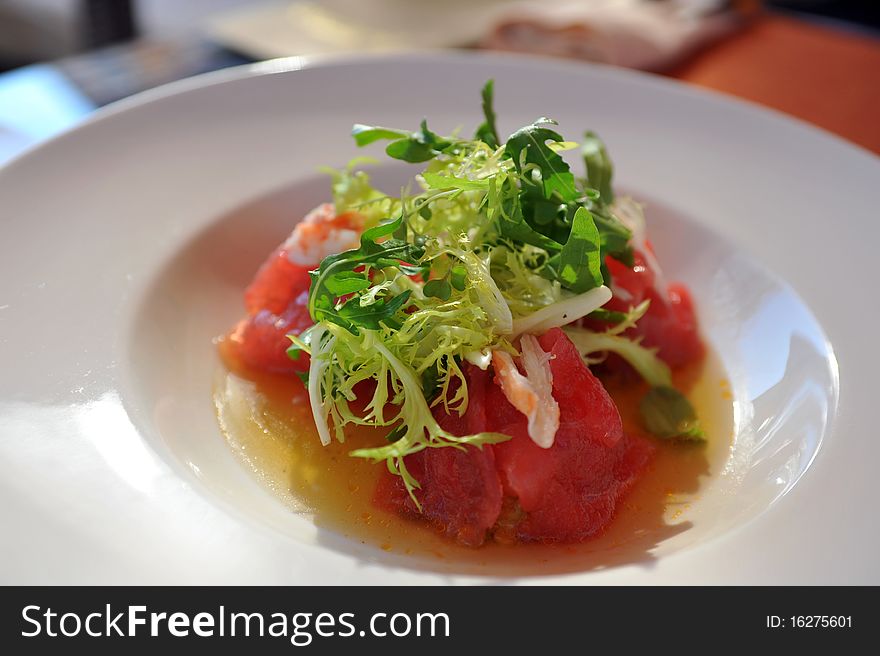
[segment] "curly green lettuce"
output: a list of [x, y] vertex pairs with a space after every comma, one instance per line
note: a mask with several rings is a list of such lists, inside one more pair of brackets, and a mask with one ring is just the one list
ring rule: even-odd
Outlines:
[[560, 153], [577, 146], [558, 134], [555, 121], [543, 118], [514, 132], [505, 142], [499, 137], [491, 81], [482, 92], [484, 119], [472, 139], [435, 134], [424, 121], [413, 131], [355, 124], [352, 133], [358, 147], [387, 141], [385, 152], [392, 159], [425, 164], [417, 178], [418, 191], [391, 197], [371, 186], [368, 175], [353, 165], [330, 174], [336, 211], [360, 211], [368, 220], [358, 248], [326, 257], [312, 274], [308, 308], [315, 325], [298, 336], [291, 336], [290, 357], [306, 351], [311, 359], [306, 382], [321, 442], [344, 441], [346, 425], [366, 425], [386, 430], [387, 444], [353, 451], [351, 455], [385, 463], [391, 472], [401, 477], [414, 502], [419, 483], [406, 469], [405, 457], [426, 449], [478, 447], [510, 438], [494, 433], [454, 436], [443, 430], [433, 416], [432, 407], [463, 415], [469, 399], [464, 363], [488, 368], [493, 350], [517, 355], [517, 337], [564, 325], [584, 355], [613, 352], [625, 358], [653, 387], [645, 408], [658, 432], [699, 437], [699, 427], [682, 419], [682, 395], [674, 390], [668, 369], [654, 354], [623, 334], [647, 309], [641, 306], [626, 315], [604, 314], [614, 324], [605, 333], [570, 327], [583, 317], [599, 312], [611, 297], [605, 257], [632, 263], [631, 231], [614, 210], [611, 161], [596, 134], [587, 133], [580, 147], [586, 175], [577, 178]]

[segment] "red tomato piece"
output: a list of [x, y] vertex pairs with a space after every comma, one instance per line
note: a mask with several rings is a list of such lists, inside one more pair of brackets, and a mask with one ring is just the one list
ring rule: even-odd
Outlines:
[[[605, 260], [615, 288], [627, 296], [616, 295], [604, 308], [611, 310], [626, 311], [646, 300], [650, 300], [650, 307], [635, 327], [626, 333], [630, 337], [642, 336], [642, 345], [658, 349], [658, 356], [674, 369], [698, 360], [704, 355], [704, 347], [699, 335], [698, 324], [691, 297], [686, 287], [680, 284], [669, 285], [665, 295], [655, 287], [656, 277], [642, 253], [636, 252], [634, 256], [634, 265], [629, 267], [609, 257]], [[590, 327], [597, 330], [604, 330], [608, 325], [596, 322], [587, 322]]]
[[610, 447], [615, 445], [622, 435], [622, 423], [616, 406], [600, 382], [584, 363], [574, 345], [561, 329], [556, 328], [549, 331], [539, 338], [540, 347], [551, 356], [550, 365], [554, 383], [553, 395], [560, 407], [560, 424], [568, 422], [577, 423], [590, 438]]
[[307, 308], [308, 290], [293, 299], [282, 313], [276, 314], [267, 309], [261, 309], [251, 316], [243, 320], [229, 336], [230, 347], [239, 361], [248, 367], [271, 373], [287, 373], [299, 371], [307, 371], [309, 367], [309, 357], [303, 353], [294, 361], [286, 353], [291, 344], [287, 334], [298, 334], [313, 324]]
[[631, 333], [644, 336], [642, 344], [648, 347], [658, 348], [658, 356], [674, 368], [686, 365], [703, 357], [704, 353], [704, 346], [699, 334], [698, 324], [691, 297], [687, 288], [680, 284], [671, 284], [668, 288], [666, 305], [659, 300], [653, 301], [648, 311]]
[[309, 357], [303, 353], [294, 361], [286, 353], [291, 344], [287, 334], [298, 334], [313, 324], [308, 311], [308, 294], [310, 283], [308, 268], [291, 263], [285, 248], [278, 248], [267, 259], [260, 268], [245, 292], [245, 304], [248, 316], [240, 322], [228, 337], [228, 345], [235, 358], [247, 367], [270, 373], [287, 373], [309, 370]]
[[[489, 429], [513, 435], [511, 440], [495, 446], [496, 457], [506, 492], [517, 498], [524, 515], [515, 528], [516, 537], [521, 541], [568, 542], [579, 541], [601, 532], [611, 519], [619, 499], [629, 488], [645, 465], [653, 450], [646, 440], [624, 436], [618, 410], [600, 382], [583, 363], [574, 346], [561, 330], [555, 328], [540, 338], [541, 347], [551, 355], [550, 365], [553, 376], [553, 393], [560, 406], [560, 426], [551, 449], [541, 449], [529, 438], [524, 418], [514, 424], [496, 428], [490, 421]], [[490, 406], [494, 406], [496, 399], [491, 396]]]
[[462, 544], [469, 546], [479, 546], [485, 541], [488, 531], [495, 523], [500, 513], [503, 494], [495, 463], [493, 448], [485, 445], [480, 449], [470, 446], [463, 450], [448, 447], [425, 450], [406, 458], [407, 469], [423, 486], [415, 492], [423, 508], [421, 514], [406, 491], [400, 478], [384, 474], [377, 488], [375, 502], [378, 506], [410, 518], [426, 520], [440, 532]]
[[302, 292], [309, 290], [310, 282], [308, 268], [296, 265], [289, 261], [287, 250], [279, 248], [266, 260], [245, 292], [245, 304], [248, 314], [253, 316], [263, 309], [280, 316]]
[[[423, 509], [421, 513], [408, 494], [400, 477], [386, 473], [380, 481], [373, 500], [379, 507], [413, 518], [425, 519], [441, 532], [464, 545], [478, 546], [484, 542], [488, 531], [495, 523], [500, 513], [503, 495], [492, 446], [486, 445], [481, 448], [471, 447], [462, 450], [450, 447], [430, 448], [405, 458], [408, 471], [420, 482], [421, 488], [415, 492]], [[434, 413], [445, 430], [461, 435], [484, 430], [486, 410], [485, 391], [489, 383], [488, 374], [473, 366], [466, 369], [470, 401], [467, 412], [462, 418], [455, 414], [447, 415], [441, 408]]]
[[655, 274], [649, 267], [642, 253], [634, 251], [633, 266], [630, 267], [610, 257], [606, 257], [605, 263], [611, 276], [615, 288], [622, 291], [629, 296], [622, 298], [616, 295], [605, 306], [608, 310], [627, 311], [631, 306], [635, 306], [643, 301], [654, 288], [655, 282]]

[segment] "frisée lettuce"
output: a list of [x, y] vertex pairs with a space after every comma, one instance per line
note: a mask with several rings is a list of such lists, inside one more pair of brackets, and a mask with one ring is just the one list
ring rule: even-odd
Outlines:
[[[668, 369], [654, 354], [622, 334], [644, 314], [645, 306], [626, 313], [610, 313], [600, 308], [612, 298], [605, 258], [633, 263], [632, 232], [614, 211], [611, 161], [597, 135], [587, 132], [581, 145], [565, 142], [552, 119], [541, 118], [501, 140], [493, 103], [493, 85], [489, 81], [482, 91], [483, 121], [472, 138], [436, 134], [424, 120], [415, 131], [357, 124], [351, 132], [358, 147], [384, 142], [388, 157], [425, 166], [416, 179], [418, 190], [391, 197], [371, 186], [367, 174], [353, 166], [331, 173], [336, 211], [358, 211], [368, 219], [358, 248], [326, 257], [311, 274], [308, 309], [315, 326], [291, 338], [290, 357], [311, 356], [306, 383], [321, 442], [345, 441], [345, 426], [356, 424], [384, 428], [388, 444], [353, 451], [351, 455], [385, 463], [391, 472], [401, 477], [414, 502], [419, 483], [407, 470], [404, 457], [425, 449], [477, 447], [510, 439], [495, 433], [454, 436], [441, 428], [431, 410], [437, 406], [462, 416], [468, 405], [468, 385], [462, 368], [466, 362], [487, 368], [494, 352], [517, 357], [521, 337], [564, 325], [584, 355], [610, 351], [622, 355], [653, 387], [674, 390]], [[682, 424], [691, 440], [701, 435], [695, 419], [682, 423], [682, 396], [666, 392], [654, 394], [647, 405], [653, 423], [670, 436]], [[595, 312], [614, 325], [605, 333], [570, 326]], [[585, 175], [577, 177], [561, 153], [580, 147]], [[543, 435], [548, 446], [553, 435]]]

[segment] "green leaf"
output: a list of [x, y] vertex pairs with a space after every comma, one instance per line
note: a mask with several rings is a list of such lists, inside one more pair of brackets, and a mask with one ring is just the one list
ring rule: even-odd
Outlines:
[[361, 247], [363, 248], [366, 243], [375, 242], [384, 237], [394, 234], [397, 230], [403, 226], [403, 218], [398, 216], [395, 220], [380, 224], [363, 232], [361, 239]]
[[408, 132], [376, 126], [369, 126], [361, 124], [355, 124], [352, 129], [351, 133], [359, 147], [363, 147], [376, 141], [388, 139], [395, 140], [411, 136]]
[[575, 293], [582, 293], [603, 284], [602, 265], [599, 234], [590, 212], [581, 206], [575, 213], [569, 237], [561, 251], [550, 259], [549, 265], [555, 270], [562, 285]]
[[435, 157], [452, 144], [451, 140], [440, 136], [428, 129], [426, 121], [422, 120], [419, 131], [413, 132], [407, 132], [388, 128], [359, 124], [353, 125], [352, 134], [357, 144], [361, 147], [380, 140], [389, 139], [393, 142], [387, 146], [386, 153], [392, 158], [414, 163], [427, 161]]
[[608, 323], [619, 323], [627, 319], [627, 314], [624, 312], [613, 311], [600, 308], [590, 313], [587, 318]]
[[384, 324], [394, 326], [394, 316], [405, 307], [411, 295], [412, 291], [408, 290], [398, 295], [387, 299], [379, 298], [375, 302], [365, 306], [361, 305], [358, 298], [352, 298], [336, 311], [336, 319], [347, 321], [349, 325], [359, 328], [365, 328], [378, 331]]
[[705, 441], [705, 436], [700, 427], [693, 407], [684, 395], [673, 387], [660, 386], [651, 388], [641, 401], [639, 407], [642, 420], [646, 429], [657, 437], [668, 439], [679, 439], [697, 441]]
[[370, 282], [362, 275], [353, 270], [363, 266], [403, 268], [420, 270], [406, 264], [418, 261], [423, 254], [423, 249], [413, 244], [389, 237], [402, 226], [404, 220], [400, 217], [394, 221], [379, 225], [367, 230], [362, 234], [360, 248], [325, 257], [318, 269], [310, 272], [312, 278], [309, 296], [309, 313], [315, 322], [328, 321], [344, 327], [354, 334], [358, 334], [358, 326], [377, 329], [383, 321], [387, 324], [408, 299], [409, 291], [392, 299], [380, 297], [374, 303], [362, 308], [357, 297], [351, 299], [340, 308], [336, 307], [337, 298], [367, 288]]
[[455, 265], [450, 272], [450, 282], [453, 288], [460, 292], [466, 290], [467, 280], [467, 272], [466, 268], [460, 265]]
[[523, 195], [524, 205], [530, 212], [532, 225], [543, 228], [552, 229], [559, 226], [561, 220], [566, 215], [567, 206], [554, 200], [547, 200], [542, 196], [537, 198], [529, 192], [532, 187], [525, 186]]
[[586, 167], [588, 184], [599, 192], [601, 200], [607, 204], [613, 203], [614, 197], [612, 185], [613, 165], [604, 144], [594, 132], [589, 131], [584, 134], [584, 141], [581, 147], [581, 152]]
[[308, 370], [304, 371], [294, 371], [295, 374], [300, 380], [303, 383], [304, 387], [308, 388], [309, 382], [309, 374]]
[[490, 183], [490, 179], [474, 180], [442, 175], [435, 173], [426, 171], [421, 175], [430, 188], [437, 189], [458, 189], [468, 191], [484, 191], [488, 190]]
[[418, 163], [430, 160], [440, 154], [453, 143], [450, 139], [441, 137], [427, 128], [427, 122], [423, 120], [418, 131], [404, 135], [404, 137], [394, 141], [386, 147], [386, 153], [392, 158], [412, 163]]
[[486, 120], [476, 129], [475, 138], [483, 141], [491, 148], [496, 149], [500, 144], [500, 139], [498, 135], [496, 124], [496, 117], [493, 105], [494, 81], [490, 79], [487, 81], [482, 90], [482, 109]]
[[286, 349], [286, 353], [288, 357], [292, 360], [296, 361], [300, 358], [302, 353], [302, 349], [296, 345], [292, 345]]
[[423, 288], [423, 293], [428, 297], [435, 297], [447, 302], [451, 296], [452, 288], [450, 282], [445, 279], [434, 279], [426, 282]]
[[563, 245], [534, 229], [525, 219], [518, 188], [507, 178], [498, 190], [494, 182], [489, 189], [490, 204], [497, 209], [491, 215], [497, 220], [498, 230], [501, 236], [514, 241], [539, 247], [554, 252], [561, 250]]
[[325, 282], [326, 287], [329, 291], [337, 296], [342, 296], [360, 291], [369, 287], [371, 283], [364, 275], [353, 271], [342, 271], [327, 278]]
[[626, 319], [604, 332], [597, 332], [582, 328], [566, 327], [565, 331], [576, 347], [581, 355], [586, 357], [594, 353], [614, 353], [621, 357], [652, 387], [672, 387], [671, 371], [666, 363], [657, 356], [655, 350], [644, 347], [637, 341], [619, 334], [634, 324], [634, 320], [648, 308], [644, 303], [631, 310]]
[[602, 251], [629, 266], [633, 266], [633, 250], [629, 243], [632, 237], [631, 231], [621, 222], [603, 207], [592, 207], [591, 212], [600, 235]]
[[428, 401], [433, 400], [440, 388], [440, 375], [437, 366], [430, 366], [421, 375], [421, 384], [424, 397]]
[[522, 128], [509, 137], [506, 146], [506, 153], [513, 160], [518, 172], [522, 175], [524, 163], [537, 166], [540, 171], [544, 196], [548, 199], [555, 195], [565, 202], [575, 201], [579, 195], [574, 178], [568, 165], [561, 156], [547, 145], [547, 141], [564, 142], [563, 136], [544, 126], [551, 121], [547, 119], [540, 119], [536, 123]]
[[386, 149], [386, 153], [392, 158], [412, 163], [420, 163], [433, 159], [439, 152], [429, 145], [420, 142], [413, 138], [409, 138], [392, 142]]

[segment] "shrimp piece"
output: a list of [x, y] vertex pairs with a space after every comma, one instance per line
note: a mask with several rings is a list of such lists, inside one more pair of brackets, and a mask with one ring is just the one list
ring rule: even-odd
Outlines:
[[364, 227], [365, 218], [360, 214], [352, 211], [337, 215], [333, 203], [324, 203], [309, 212], [296, 227], [281, 248], [287, 252], [288, 259], [294, 264], [301, 266], [316, 266], [327, 256], [357, 247]]
[[535, 444], [544, 449], [552, 447], [560, 422], [560, 413], [559, 406], [552, 394], [553, 381], [549, 363], [550, 357], [541, 347], [537, 339], [531, 335], [523, 335], [520, 344], [522, 355], [521, 361], [527, 375], [521, 374], [509, 353], [497, 350], [492, 352], [492, 362], [502, 391], [511, 404], [528, 418], [528, 434]]

